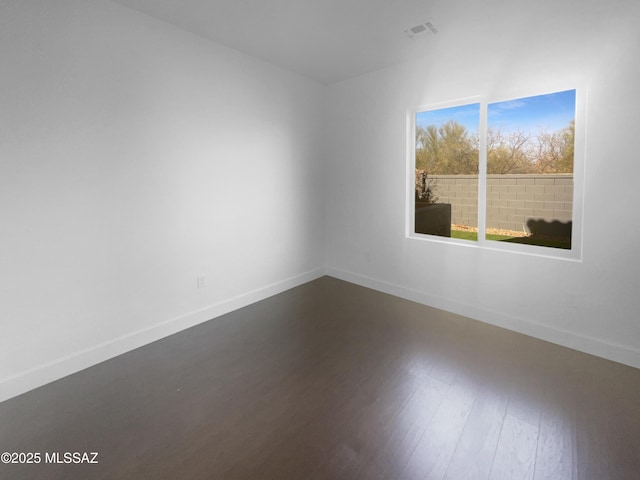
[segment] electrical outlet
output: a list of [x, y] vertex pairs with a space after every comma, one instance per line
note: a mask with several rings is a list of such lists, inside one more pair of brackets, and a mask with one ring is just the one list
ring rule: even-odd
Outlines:
[[200, 289], [204, 288], [206, 284], [205, 280], [205, 276], [198, 276], [197, 279], [197, 288]]

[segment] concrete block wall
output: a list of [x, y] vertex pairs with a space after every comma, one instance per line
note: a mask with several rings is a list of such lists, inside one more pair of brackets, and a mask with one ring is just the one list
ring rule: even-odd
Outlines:
[[[519, 231], [528, 230], [527, 223], [528, 219], [568, 222], [572, 220], [573, 174], [520, 174], [518, 175], [487, 175], [487, 227]], [[440, 203], [452, 203], [452, 223], [477, 227], [477, 211], [478, 179], [477, 175], [435, 175], [430, 177], [436, 182], [435, 191]]]
[[438, 198], [438, 203], [450, 203], [452, 206], [452, 224], [462, 224], [470, 226], [477, 226], [478, 192], [478, 175], [432, 175], [428, 177], [435, 183], [435, 193]]

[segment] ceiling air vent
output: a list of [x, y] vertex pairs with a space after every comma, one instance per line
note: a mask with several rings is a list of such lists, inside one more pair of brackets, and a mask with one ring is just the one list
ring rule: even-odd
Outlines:
[[429, 22], [417, 25], [408, 29], [404, 32], [408, 38], [413, 38], [417, 36], [422, 35], [428, 32], [435, 34], [437, 33], [437, 29], [433, 25], [432, 23]]

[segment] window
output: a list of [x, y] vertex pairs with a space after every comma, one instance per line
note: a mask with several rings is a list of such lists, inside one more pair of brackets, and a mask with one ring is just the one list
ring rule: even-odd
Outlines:
[[459, 238], [468, 238], [461, 235], [469, 225], [477, 225], [478, 202], [479, 136], [480, 103], [417, 112], [415, 122], [415, 232], [420, 233]]
[[409, 183], [408, 234], [413, 237], [444, 240], [468, 245], [473, 243], [485, 247], [579, 259], [581, 196], [581, 163], [575, 153], [581, 153], [576, 140], [576, 114], [579, 104], [576, 90], [564, 90], [551, 93], [493, 101], [475, 99], [412, 110], [409, 115]]

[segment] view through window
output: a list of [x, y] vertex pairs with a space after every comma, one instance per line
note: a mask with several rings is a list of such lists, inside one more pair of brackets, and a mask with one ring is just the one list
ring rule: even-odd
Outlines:
[[420, 233], [459, 238], [470, 238], [467, 234], [467, 227], [473, 225], [477, 227], [478, 197], [479, 139], [480, 103], [465, 105], [421, 112], [416, 113], [415, 204], [415, 232]]
[[[417, 112], [415, 116], [415, 198], [414, 233], [477, 241], [480, 224], [484, 226], [483, 239], [564, 249], [571, 249], [573, 209], [576, 90], [569, 90], [493, 103], [486, 104], [486, 135], [480, 139], [481, 104], [477, 103]], [[486, 191], [484, 216], [481, 223], [478, 217], [479, 191]], [[484, 163], [486, 175], [479, 176], [480, 162]], [[484, 152], [479, 151], [481, 145], [486, 146]], [[485, 182], [480, 190], [479, 181]]]
[[568, 249], [571, 245], [575, 127], [575, 90], [566, 91], [488, 104], [487, 157], [487, 209], [486, 234], [488, 239]]

